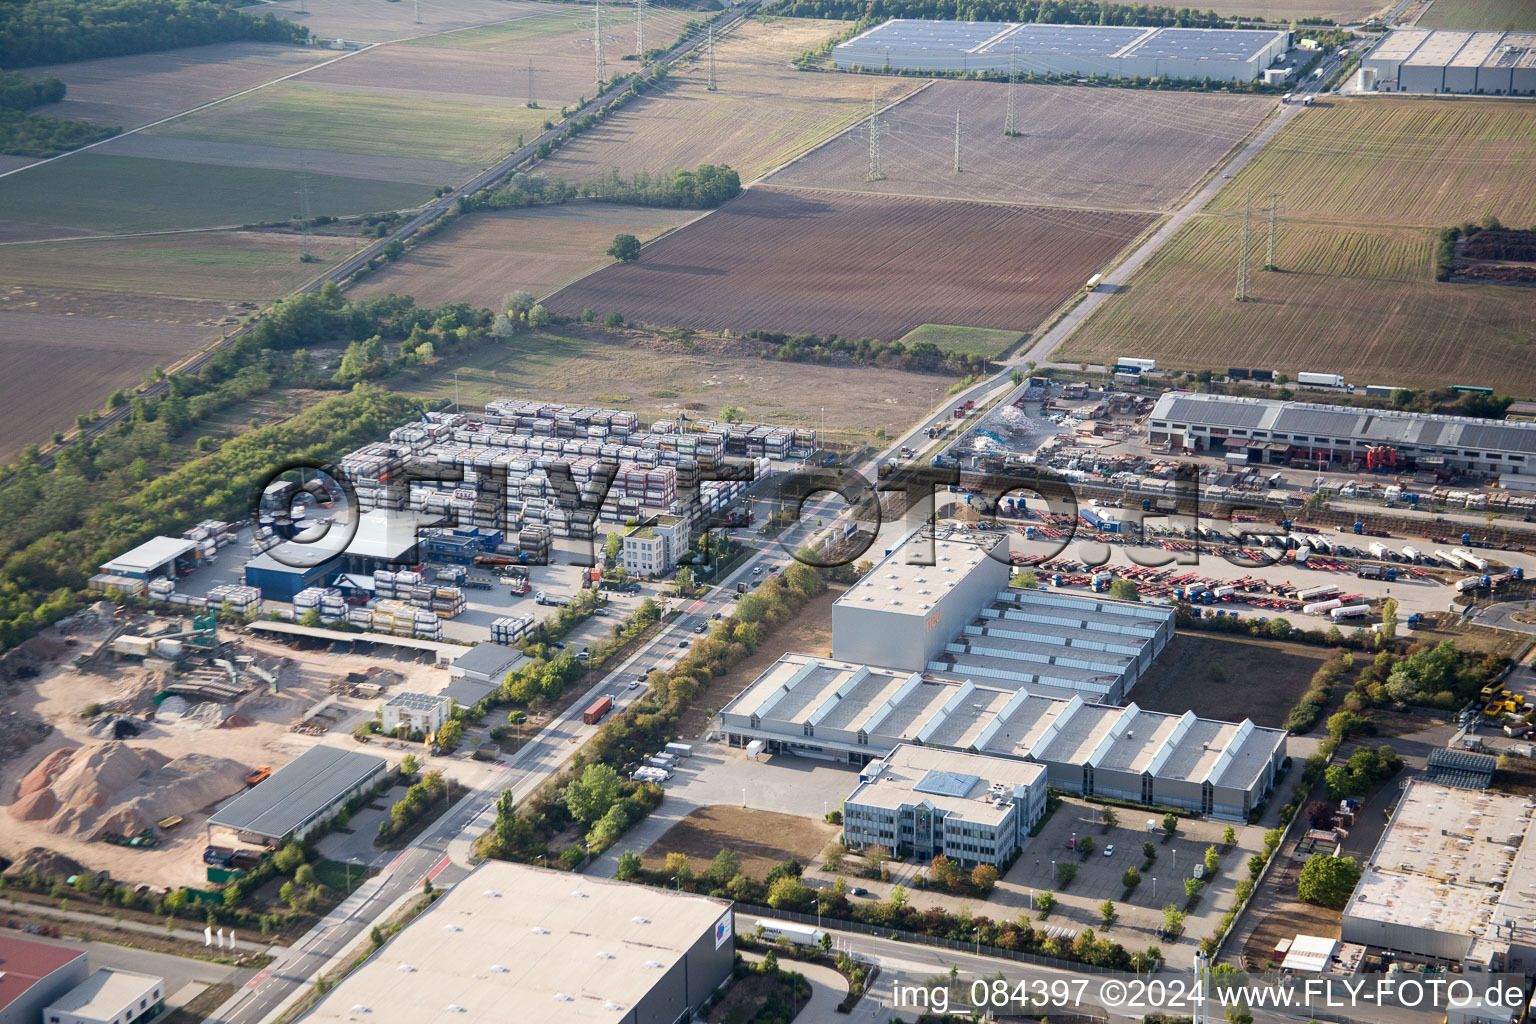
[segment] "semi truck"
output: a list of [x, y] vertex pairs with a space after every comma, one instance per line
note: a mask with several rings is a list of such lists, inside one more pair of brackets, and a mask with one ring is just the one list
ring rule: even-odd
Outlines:
[[1362, 565], [1357, 573], [1357, 577], [1362, 579], [1395, 581], [1397, 577], [1397, 569], [1391, 566], [1369, 565]]
[[1306, 386], [1330, 387], [1341, 388], [1345, 387], [1345, 380], [1341, 375], [1325, 373], [1301, 372], [1297, 376], [1297, 383]]
[[1337, 622], [1352, 618], [1363, 616], [1369, 613], [1369, 605], [1359, 604], [1345, 606], [1332, 609], [1329, 614], [1333, 621]]
[[812, 926], [762, 918], [757, 924], [762, 938], [771, 943], [783, 938], [796, 945], [809, 946], [821, 946], [828, 933]]
[[595, 701], [583, 712], [582, 719], [585, 724], [595, 724], [599, 721], [612, 709], [613, 703], [611, 697], [605, 696]]
[[1298, 591], [1296, 597], [1299, 601], [1308, 602], [1322, 600], [1338, 595], [1338, 587], [1333, 585], [1323, 585]]

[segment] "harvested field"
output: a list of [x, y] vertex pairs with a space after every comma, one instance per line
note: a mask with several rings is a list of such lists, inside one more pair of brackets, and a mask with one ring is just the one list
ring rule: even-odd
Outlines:
[[[1536, 395], [1536, 365], [1529, 348], [1536, 335], [1536, 305], [1527, 286], [1434, 281], [1431, 261], [1437, 237], [1432, 230], [1281, 222], [1278, 255], [1283, 274], [1252, 273], [1249, 303], [1233, 302], [1235, 251], [1230, 223], [1198, 217], [1173, 237], [1052, 356], [1060, 360], [1100, 362], [1129, 347], [1178, 370], [1222, 369], [1235, 364], [1287, 370], [1313, 365], [1359, 379], [1367, 376], [1407, 387], [1441, 386], [1449, 381], [1496, 386], [1503, 394]], [[1255, 261], [1262, 261], [1262, 244], [1255, 244]]]
[[700, 214], [695, 211], [668, 210], [603, 203], [575, 203], [566, 205], [476, 214], [461, 219], [398, 262], [371, 274], [349, 291], [352, 295], [410, 294], [423, 304], [450, 301], [464, 301], [492, 308], [511, 290], [525, 290], [541, 297], [569, 284], [612, 261], [605, 253], [617, 233], [629, 233], [645, 241]]
[[1443, 226], [1494, 215], [1506, 224], [1526, 226], [1536, 222], [1536, 189], [1530, 188], [1530, 168], [1536, 160], [1536, 106], [1526, 103], [1454, 99], [1443, 101], [1373, 97], [1356, 99], [1330, 98], [1298, 114], [1208, 205], [1209, 212], [1240, 211], [1249, 190], [1256, 199], [1282, 192], [1282, 212], [1286, 217], [1384, 225]]
[[[282, 147], [386, 157], [418, 152], [439, 161], [485, 166], [512, 149], [519, 134], [536, 133], [547, 114], [525, 109], [508, 98], [496, 106], [483, 97], [470, 102], [422, 98], [404, 79], [400, 87], [384, 94], [379, 91], [348, 91], [296, 82], [278, 84], [151, 129], [151, 135], [262, 147], [279, 141]], [[354, 173], [364, 175], [371, 162], [357, 161]]]
[[138, 383], [145, 372], [157, 364], [170, 364], [196, 347], [209, 333], [206, 327], [139, 321], [96, 319], [0, 311], [0, 365], [6, 366], [5, 385], [0, 392], [0, 458], [11, 458], [26, 445], [73, 426], [76, 414], [100, 406], [112, 390]]
[[320, 84], [379, 95], [419, 97], [503, 106], [522, 106], [527, 103], [528, 63], [534, 63], [535, 99], [548, 110], [529, 112], [538, 118], [535, 124], [558, 114], [558, 107], [592, 91], [592, 56], [534, 53], [512, 56], [496, 52], [432, 48], [399, 45], [378, 48], [303, 76], [306, 84]]
[[[236, 225], [292, 218], [299, 213], [298, 183], [293, 173], [259, 168], [225, 167], [178, 161], [104, 155], [88, 151], [49, 163], [46, 174], [29, 172], [0, 179], [0, 208], [27, 210], [29, 220], [53, 227], [66, 226], [89, 232], [127, 232], [192, 227]], [[431, 197], [425, 186], [362, 178], [313, 173], [307, 175], [313, 214], [335, 215], [409, 208]], [[31, 236], [50, 237], [55, 231]]]
[[904, 336], [899, 340], [910, 349], [911, 345], [926, 343], [933, 344], [943, 351], [952, 351], [995, 358], [1008, 350], [1024, 336], [1018, 332], [933, 324], [924, 324]]
[[846, 27], [843, 22], [800, 19], [750, 20], [716, 41], [717, 92], [707, 91], [707, 72], [698, 60], [684, 61], [672, 70], [664, 89], [652, 91], [560, 149], [539, 166], [548, 176], [578, 182], [596, 180], [617, 166], [625, 176], [643, 170], [660, 174], [705, 163], [725, 163], [737, 170], [746, 183], [841, 131], [868, 113], [872, 87], [884, 103], [917, 89], [920, 83], [911, 80], [803, 73], [790, 68], [790, 59]]
[[[1276, 107], [1273, 98], [1035, 85], [1018, 85], [1016, 121], [1023, 135], [1005, 136], [1007, 83], [937, 81], [879, 115], [882, 181], [867, 181], [869, 161], [868, 120], [770, 176], [774, 185], [1052, 205], [1105, 210], [1161, 211], [1169, 208]], [[953, 173], [955, 112], [961, 112], [962, 174]]]
[[[919, 410], [934, 407], [955, 378], [903, 372], [879, 367], [857, 367], [786, 362], [762, 358], [760, 347], [733, 340], [697, 336], [689, 345], [639, 332], [613, 332], [570, 325], [559, 332], [521, 338], [505, 345], [482, 347], [457, 366], [459, 394], [465, 404], [483, 404], [488, 398], [507, 396], [634, 409], [647, 418], [676, 417], [680, 412], [717, 414], [726, 405], [739, 406], [753, 422], [819, 427], [824, 413], [826, 430], [837, 440], [866, 440], [881, 427], [892, 437], [911, 426]], [[445, 371], [417, 385], [397, 384], [397, 389], [424, 400], [455, 395], [455, 373]]]
[[268, 43], [236, 42], [120, 57], [113, 57], [28, 69], [29, 75], [58, 77], [68, 85], [66, 100], [36, 109], [36, 113], [131, 129], [340, 56], [334, 52]]
[[321, 39], [343, 38], [351, 42], [381, 42], [447, 32], [545, 14], [555, 6], [524, 0], [441, 0], [421, 5], [421, 24], [415, 22], [415, 5], [409, 2], [383, 3], [360, 3], [355, 0], [278, 0], [244, 9], [258, 17], [269, 13], [307, 27]]
[[741, 333], [756, 329], [895, 340], [921, 324], [962, 322], [967, 326], [1029, 331], [1152, 221], [1143, 215], [1094, 213], [759, 187], [648, 248], [636, 263], [614, 265], [554, 295], [548, 304], [553, 311], [617, 310], [637, 322]]
[[[1180, 632], [1133, 691], [1133, 700], [1145, 710], [1180, 714], [1194, 707], [1203, 716], [1231, 722], [1250, 718], [1259, 726], [1283, 728], [1288, 712], [1308, 686], [1313, 675], [1332, 654], [1330, 648], [1230, 636]], [[1252, 686], [1248, 681], [1263, 678], [1264, 687]], [[1221, 679], [1210, 667], [1221, 665]]]
[[[443, 34], [421, 36], [402, 44], [411, 47], [473, 51], [519, 56], [532, 53], [554, 56], [580, 56], [586, 60], [586, 84], [592, 82], [592, 44], [593, 12], [589, 6], [568, 6], [564, 4], [528, 4], [531, 13], [516, 20]], [[676, 39], [684, 24], [698, 16], [697, 11], [652, 7], [646, 11], [645, 32], [647, 47], [669, 45]], [[632, 13], [619, 6], [608, 13], [603, 30], [607, 59], [617, 60], [634, 52], [635, 37]]]
[[266, 145], [242, 144], [136, 133], [111, 140], [93, 150], [95, 155], [138, 158], [244, 169], [282, 171], [297, 183], [300, 173], [348, 177], [359, 174], [378, 180], [433, 187], [464, 180], [480, 169], [478, 164], [466, 164], [413, 156], [362, 156], [350, 153]]
[[1209, 7], [1220, 14], [1278, 23], [1283, 27], [1289, 20], [1326, 19], [1338, 24], [1358, 23], [1391, 6], [1382, 0], [1218, 0]]
[[1435, 0], [1416, 23], [1416, 27], [1433, 29], [1492, 30], [1510, 30], [1529, 31], [1536, 30], [1536, 9], [1526, 0]]
[[838, 828], [818, 819], [724, 805], [715, 805], [694, 811], [662, 835], [645, 853], [642, 860], [645, 867], [655, 869], [664, 867], [667, 853], [682, 853], [688, 856], [694, 874], [706, 874], [711, 860], [722, 849], [730, 849], [740, 857], [742, 874], [760, 879], [777, 863], [793, 858], [804, 864], [811, 863], [819, 852], [838, 832]]
[[[250, 301], [274, 298], [291, 291], [320, 272], [328, 264], [357, 250], [361, 240], [342, 236], [313, 235], [306, 241], [299, 233], [281, 232], [227, 231], [0, 246], [0, 279], [12, 287], [54, 288], [73, 279], [88, 282], [93, 290], [175, 298], [197, 298], [222, 301]], [[306, 248], [317, 260], [304, 264], [299, 258]]]

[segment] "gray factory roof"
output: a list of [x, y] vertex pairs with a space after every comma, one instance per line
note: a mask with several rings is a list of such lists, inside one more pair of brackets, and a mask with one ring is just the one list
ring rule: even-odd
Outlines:
[[[835, 603], [845, 607], [865, 607], [896, 615], [905, 615], [926, 618], [934, 605], [986, 558], [992, 557], [988, 552], [998, 538], [987, 538], [985, 547], [978, 542], [932, 539], [931, 554], [925, 549], [930, 540], [930, 535], [922, 534], [904, 541], [841, 596]], [[905, 558], [919, 558], [931, 564], [909, 564]], [[1006, 565], [1005, 560], [998, 560], [999, 569]]]
[[1152, 421], [1201, 426], [1244, 429], [1284, 433], [1300, 444], [1341, 439], [1383, 444], [1478, 451], [1536, 454], [1536, 423], [1518, 423], [1449, 416], [1178, 392], [1163, 394], [1149, 416]]
[[[935, 747], [1069, 764], [1091, 764], [1098, 768], [1237, 789], [1249, 788], [1285, 742], [1285, 731], [1259, 727], [1250, 721], [1230, 723], [1201, 718], [1190, 711], [1181, 716], [1145, 711], [1133, 703], [1124, 708], [1087, 702], [1083, 696], [1036, 686], [1016, 687], [955, 672], [904, 676], [807, 655], [786, 653], [722, 710], [727, 728], [749, 728], [738, 723], [755, 715], [790, 724], [781, 735], [786, 741], [824, 744], [833, 749], [879, 746], [878, 736]], [[842, 744], [826, 735], [828, 729], [865, 733], [872, 738], [867, 745]], [[807, 691], [786, 703], [794, 689]]]
[[[417, 546], [420, 520], [413, 514], [380, 509], [366, 512], [359, 518], [356, 531], [347, 543], [344, 554], [387, 563], [402, 563], [408, 560]], [[310, 542], [287, 541], [250, 560], [250, 566], [278, 572], [301, 572], [337, 556], [335, 549], [336, 541], [329, 533]], [[331, 531], [345, 530], [346, 523], [332, 523]]]
[[383, 771], [387, 763], [382, 757], [323, 745], [311, 748], [275, 772], [266, 780], [236, 797], [209, 817], [209, 824], [276, 840], [282, 840], [371, 777]]
[[165, 984], [163, 978], [119, 969], [99, 968], [76, 987], [47, 1005], [45, 1012], [68, 1014], [87, 1019], [115, 1021], [126, 1007], [132, 1015], [134, 1001], [148, 997], [151, 990]]
[[1536, 63], [1536, 32], [1480, 32], [1410, 29], [1398, 29], [1389, 32], [1367, 56], [1367, 61], [1396, 61], [1411, 67], [1486, 67], [1531, 66]]
[[509, 646], [486, 642], [481, 642], [465, 650], [454, 659], [450, 667], [450, 675], [470, 674], [490, 677], [498, 685], [509, 672], [532, 660], [518, 649]]
[[[860, 784], [844, 801], [849, 804], [893, 810], [925, 802], [963, 820], [984, 824], [1001, 824], [1011, 809], [1010, 801], [1019, 789], [1034, 785], [1046, 771], [1042, 765], [1011, 759], [902, 743], [881, 760], [877, 776]], [[991, 798], [993, 785], [1002, 785], [1005, 799], [996, 802]]]
[[371, 1024], [487, 1023], [514, 1020], [519, 1024], [606, 1024], [631, 1019], [653, 986], [683, 960], [696, 941], [720, 929], [729, 943], [733, 924], [730, 901], [492, 860], [481, 864], [343, 981], [305, 1016], [311, 1022], [367, 1021]]
[[196, 541], [160, 536], [151, 539], [101, 565], [101, 570], [106, 573], [149, 572], [197, 548]]
[[1272, 44], [1281, 33], [1271, 30], [1151, 28], [1031, 23], [941, 21], [893, 19], [872, 28], [839, 45], [838, 50], [878, 53], [887, 48], [905, 53], [922, 50], [1000, 55], [1016, 52], [1022, 57], [1064, 55], [1099, 57], [1126, 56], [1203, 60], [1248, 60]]

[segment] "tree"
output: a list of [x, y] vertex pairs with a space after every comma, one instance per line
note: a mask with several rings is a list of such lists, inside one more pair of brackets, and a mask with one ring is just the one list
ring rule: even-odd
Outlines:
[[1382, 611], [1382, 621], [1379, 635], [1385, 642], [1395, 639], [1398, 622], [1398, 601], [1389, 598], [1383, 602]]
[[1191, 877], [1184, 879], [1183, 884], [1185, 893], [1188, 898], [1192, 899], [1198, 896], [1206, 883], [1201, 879]]
[[1035, 896], [1035, 904], [1038, 910], [1039, 919], [1045, 920], [1057, 903], [1057, 899], [1053, 891], [1045, 890]]
[[1109, 594], [1112, 599], [1130, 602], [1139, 602], [1139, 588], [1135, 581], [1124, 579], [1116, 579], [1110, 585]]
[[609, 313], [605, 319], [605, 325], [609, 328], [620, 328], [624, 326], [625, 322], [622, 313], [615, 311]]
[[635, 261], [640, 257], [641, 243], [633, 234], [622, 233], [616, 235], [606, 253], [615, 259], [626, 263]]
[[674, 851], [667, 854], [664, 863], [664, 868], [667, 874], [673, 876], [680, 881], [688, 881], [692, 879], [693, 875], [690, 862], [686, 854]]
[[294, 877], [294, 881], [298, 884], [306, 887], [313, 886], [316, 882], [316, 874], [313, 866], [307, 863], [300, 866], [296, 871]]
[[1017, 387], [1023, 383], [1025, 375], [1021, 370], [1015, 369], [1010, 374], [1010, 381]]
[[1342, 908], [1348, 900], [1363, 872], [1355, 858], [1314, 855], [1306, 863], [1302, 870], [1298, 881], [1297, 896], [1302, 901], [1333, 909]]
[[1122, 885], [1127, 891], [1136, 888], [1139, 884], [1141, 880], [1141, 875], [1137, 868], [1133, 866], [1127, 869], [1122, 876]]
[[797, 876], [785, 875], [775, 880], [769, 887], [767, 899], [768, 905], [775, 909], [800, 910], [811, 898], [811, 891]]
[[1157, 854], [1156, 848], [1152, 842], [1148, 841], [1143, 843], [1143, 849], [1144, 859], [1149, 862], [1156, 860]]
[[709, 874], [711, 878], [717, 885], [724, 886], [737, 874], [741, 873], [741, 862], [739, 856], [731, 850], [722, 848], [712, 860], [709, 869]]
[[1067, 861], [1061, 861], [1056, 864], [1056, 871], [1057, 883], [1063, 888], [1067, 888], [1075, 877], [1078, 871], [1078, 865]]
[[1186, 915], [1173, 904], [1169, 904], [1163, 910], [1163, 932], [1166, 936], [1175, 937], [1182, 933]]
[[1099, 912], [1104, 928], [1109, 928], [1118, 917], [1117, 911], [1114, 903], [1110, 900], [1106, 899], [1100, 907]]
[[994, 889], [999, 877], [999, 872], [994, 866], [987, 864], [978, 864], [972, 869], [971, 876], [972, 884], [980, 894], [988, 894]]
[[1293, 632], [1292, 624], [1284, 618], [1275, 618], [1268, 623], [1266, 628], [1270, 637], [1277, 640], [1287, 640]]
[[527, 291], [519, 290], [508, 293], [503, 297], [502, 304], [503, 310], [510, 314], [524, 315], [536, 304], [536, 297]]
[[722, 410], [720, 417], [722, 421], [729, 423], [738, 422], [744, 419], [745, 415], [745, 411], [741, 408], [733, 405], [727, 405]]
[[513, 710], [507, 714], [507, 723], [517, 727], [517, 737], [520, 744], [522, 726], [527, 722], [528, 717], [525, 711], [519, 710]]
[[1170, 841], [1177, 832], [1178, 826], [1178, 818], [1176, 814], [1170, 812], [1164, 815], [1162, 826], [1165, 836], [1165, 842]]
[[1208, 847], [1204, 854], [1204, 863], [1207, 873], [1213, 875], [1219, 866], [1220, 858], [1220, 854], [1216, 847], [1213, 845]]
[[1237, 839], [1234, 826], [1228, 825], [1223, 829], [1222, 841], [1225, 846], [1230, 847], [1236, 844]]
[[461, 742], [463, 735], [463, 723], [455, 719], [448, 719], [436, 732], [434, 738], [438, 746], [445, 750], [453, 750]]
[[420, 763], [415, 754], [407, 753], [402, 759], [399, 766], [399, 774], [403, 777], [412, 777], [420, 771]]
[[[893, 907], [899, 909], [907, 904], [910, 899], [908, 892], [900, 883], [894, 886], [889, 895], [889, 901]], [[843, 881], [840, 877], [839, 882]]]
[[1097, 849], [1097, 844], [1091, 835], [1085, 835], [1078, 841], [1077, 846], [1078, 851], [1084, 859], [1090, 856]]
[[616, 877], [622, 881], [630, 881], [639, 876], [642, 869], [642, 861], [638, 854], [631, 850], [626, 850], [620, 857], [617, 864]]
[[551, 319], [551, 315], [543, 304], [535, 304], [529, 311], [527, 315], [527, 322], [532, 329], [539, 329], [547, 325]]
[[1105, 832], [1107, 832], [1118, 824], [1119, 819], [1117, 815], [1111, 807], [1106, 806], [1101, 809], [1101, 819]]
[[1029, 570], [1021, 570], [1010, 576], [1009, 586], [1021, 589], [1038, 589], [1038, 584], [1036, 574]]
[[280, 848], [273, 856], [273, 864], [279, 872], [287, 874], [296, 871], [304, 862], [304, 851], [300, 846], [290, 841]]
[[619, 798], [623, 789], [623, 780], [613, 768], [604, 764], [589, 764], [584, 768], [581, 776], [567, 785], [565, 796], [565, 802], [572, 815], [585, 826], [589, 826], [603, 816]]

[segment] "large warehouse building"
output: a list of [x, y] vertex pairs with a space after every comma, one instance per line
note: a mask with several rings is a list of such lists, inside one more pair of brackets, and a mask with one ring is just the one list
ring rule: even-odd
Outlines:
[[1444, 94], [1536, 96], [1536, 32], [1505, 32], [1435, 31], [1419, 29], [1393, 30], [1364, 58], [1361, 67], [1361, 86], [1366, 91]]
[[720, 712], [722, 733], [733, 747], [761, 742], [766, 750], [861, 764], [882, 758], [904, 743], [1034, 762], [1045, 766], [1050, 786], [1066, 792], [1184, 808], [1227, 820], [1243, 820], [1271, 789], [1286, 755], [1286, 733], [1245, 721], [1235, 724], [1200, 718], [1190, 711], [1181, 716], [1087, 702], [1082, 695], [1069, 697], [958, 680], [920, 672], [895, 671], [798, 654], [783, 655]]
[[1458, 963], [1467, 972], [1536, 974], [1536, 843], [1527, 840], [1536, 804], [1524, 797], [1452, 787], [1416, 780], [1408, 784], [1343, 913], [1341, 940]]
[[1175, 633], [1172, 608], [1035, 590], [1009, 589], [1010, 565], [989, 552], [991, 537], [984, 544], [936, 539], [921, 533], [908, 538], [846, 592], [832, 607], [833, 656], [841, 661], [976, 679], [1007, 691], [1026, 685], [1037, 692], [1069, 697], [1076, 693], [1111, 702], [1122, 701]]
[[1423, 467], [1455, 469], [1487, 474], [1527, 474], [1536, 463], [1536, 423], [1524, 423], [1181, 392], [1169, 392], [1161, 397], [1148, 417], [1150, 443], [1205, 451], [1250, 444], [1267, 447], [1268, 461], [1280, 463], [1296, 457], [1349, 463], [1363, 460], [1369, 448], [1390, 447], [1399, 458]]
[[971, 22], [892, 19], [834, 47], [833, 64], [839, 68], [954, 73], [1016, 73], [1095, 75], [1119, 78], [1139, 76], [1194, 80], [1255, 81], [1290, 48], [1288, 31], [1128, 27], [994, 22]]
[[335, 988], [302, 1019], [316, 1024], [367, 1021], [371, 1024], [418, 1024], [507, 1021], [529, 1024], [668, 1024], [689, 1019], [713, 990], [732, 974], [734, 918], [730, 901], [498, 861], [486, 861], [455, 886]]
[[261, 845], [277, 846], [290, 838], [301, 839], [346, 803], [375, 784], [386, 768], [385, 758], [320, 744], [308, 750], [258, 784], [217, 809], [208, 821], [209, 830], [221, 828], [231, 831], [243, 841]]

